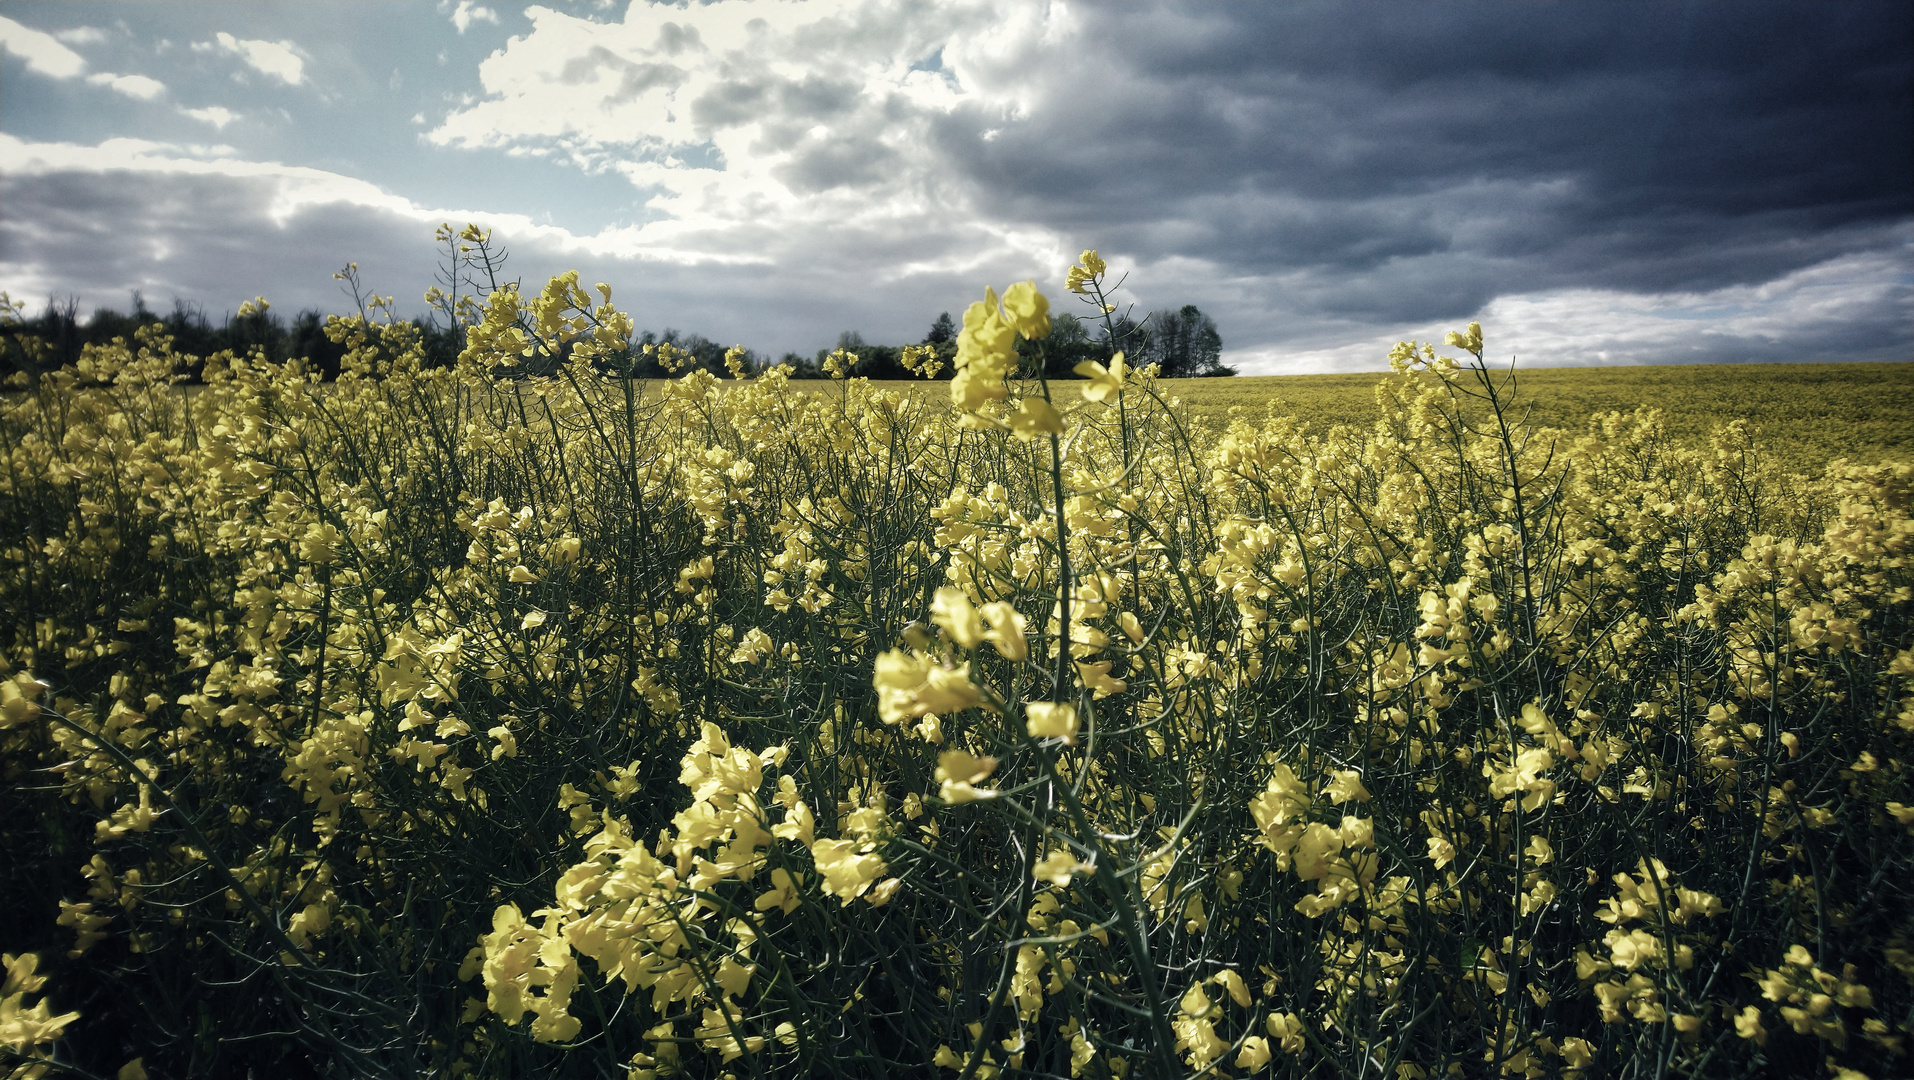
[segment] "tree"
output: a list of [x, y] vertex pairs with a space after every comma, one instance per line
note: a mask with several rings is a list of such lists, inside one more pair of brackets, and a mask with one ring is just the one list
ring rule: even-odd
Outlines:
[[1134, 368], [1153, 362], [1151, 354], [1152, 338], [1150, 327], [1151, 319], [1147, 317], [1142, 323], [1137, 323], [1126, 314], [1116, 318], [1100, 339], [1109, 355], [1119, 350], [1125, 353], [1128, 365]]
[[[1053, 317], [1050, 335], [1042, 342], [1045, 361], [1045, 377], [1050, 378], [1078, 378], [1074, 371], [1076, 365], [1085, 361], [1107, 362], [1111, 351], [1105, 342], [1091, 336], [1083, 321], [1073, 314], [1065, 313]], [[1024, 343], [1020, 342], [1019, 347], [1021, 352]]]
[[[851, 370], [850, 375], [877, 380], [904, 380], [912, 377], [901, 361], [900, 347], [868, 344], [857, 331], [847, 330], [840, 334], [836, 348], [854, 355], [857, 359]], [[817, 352], [816, 365], [820, 372], [831, 350], [821, 350]]]
[[1149, 361], [1161, 365], [1161, 376], [1168, 378], [1226, 376], [1237, 374], [1234, 369], [1220, 362], [1221, 338], [1214, 321], [1192, 304], [1173, 311], [1154, 311], [1146, 321], [1150, 327], [1149, 341], [1142, 353]]
[[929, 332], [922, 343], [929, 345], [937, 345], [954, 341], [957, 334], [957, 328], [948, 311], [940, 314], [933, 323]]

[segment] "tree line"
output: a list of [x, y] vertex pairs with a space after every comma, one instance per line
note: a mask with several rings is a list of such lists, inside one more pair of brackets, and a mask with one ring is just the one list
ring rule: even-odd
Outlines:
[[[205, 358], [226, 350], [243, 355], [257, 348], [270, 363], [301, 359], [328, 379], [337, 376], [345, 348], [325, 335], [326, 314], [311, 308], [287, 319], [270, 310], [254, 310], [214, 323], [200, 306], [177, 300], [167, 314], [152, 311], [136, 293], [130, 314], [101, 306], [82, 320], [75, 300], [51, 302], [40, 315], [0, 329], [7, 337], [32, 337], [41, 343], [35, 357], [16, 347], [0, 348], [0, 376], [22, 369], [49, 370], [77, 362], [86, 346], [107, 344], [117, 337], [131, 341], [142, 326], [156, 326], [173, 339], [174, 352]], [[1235, 375], [1235, 370], [1220, 362], [1221, 338], [1214, 321], [1192, 304], [1178, 309], [1153, 312], [1141, 320], [1117, 319], [1114, 336], [1069, 314], [1054, 318], [1051, 336], [1041, 342], [1045, 377], [1062, 379], [1077, 378], [1072, 369], [1083, 360], [1105, 361], [1120, 348], [1133, 368], [1156, 362], [1165, 378]], [[679, 372], [696, 367], [727, 378], [726, 347], [699, 334], [667, 329], [661, 333], [646, 330], [632, 338], [632, 370], [638, 377], [661, 378], [671, 376], [643, 347], [670, 344], [690, 360]], [[858, 331], [844, 331], [834, 347], [858, 357], [852, 374], [873, 379], [912, 379], [902, 362], [903, 346], [867, 343]], [[414, 318], [428, 367], [450, 367], [464, 346], [465, 326]], [[957, 328], [949, 313], [943, 313], [918, 344], [931, 347], [942, 364], [937, 378], [948, 379], [953, 373]], [[810, 356], [787, 351], [774, 362], [790, 367], [793, 378], [824, 378], [824, 361], [834, 349], [820, 349]], [[1038, 344], [1019, 340], [1019, 350], [1026, 358], [1024, 375], [1036, 375]], [[744, 356], [747, 370], [762, 371], [773, 363], [749, 349]]]
[[[1087, 360], [1107, 362], [1115, 351], [1124, 351], [1131, 367], [1157, 364], [1165, 378], [1232, 376], [1237, 371], [1221, 362], [1222, 339], [1214, 320], [1192, 304], [1180, 308], [1154, 311], [1139, 320], [1126, 317], [1115, 320], [1111, 328], [1091, 324], [1069, 313], [1054, 317], [1050, 335], [1038, 343], [1018, 338], [1017, 349], [1024, 362], [1019, 373], [1034, 377], [1040, 361], [1045, 378], [1073, 380], [1075, 365]], [[836, 348], [858, 357], [853, 374], [874, 379], [903, 379], [912, 377], [902, 362], [903, 346], [867, 344], [856, 330], [841, 333]], [[958, 328], [948, 311], [940, 314], [919, 344], [932, 347], [942, 366], [935, 377], [947, 379], [953, 375]], [[778, 362], [790, 366], [795, 377], [824, 377], [823, 364], [833, 350], [819, 349], [813, 358], [787, 352]], [[722, 363], [711, 370], [722, 375]]]
[[[143, 327], [158, 326], [178, 355], [205, 358], [226, 350], [243, 356], [258, 350], [269, 363], [302, 360], [326, 379], [337, 377], [347, 347], [326, 334], [327, 315], [316, 309], [301, 310], [288, 321], [265, 305], [248, 304], [216, 325], [199, 305], [177, 299], [166, 315], [150, 310], [140, 292], [133, 292], [131, 313], [100, 307], [82, 322], [76, 299], [54, 300], [38, 317], [0, 319], [0, 376], [54, 369], [79, 362], [85, 347], [109, 344], [118, 337], [131, 343]], [[1104, 362], [1120, 349], [1134, 368], [1156, 363], [1165, 378], [1235, 375], [1221, 360], [1222, 339], [1214, 321], [1193, 305], [1153, 311], [1139, 320], [1125, 315], [1106, 327], [1064, 313], [1053, 318], [1051, 334], [1040, 342], [1018, 339], [1024, 377], [1075, 378], [1074, 367], [1085, 360]], [[436, 233], [444, 261], [425, 297], [432, 314], [412, 320], [428, 367], [450, 367], [466, 346], [466, 329], [480, 318], [479, 298], [499, 287], [507, 253], [491, 243], [489, 232], [470, 225], [460, 232], [445, 224]], [[634, 335], [624, 356], [609, 359], [607, 369], [644, 378], [662, 378], [697, 368], [730, 378], [726, 347], [702, 335], [668, 328], [661, 333], [645, 330]], [[836, 350], [856, 357], [851, 374], [877, 380], [913, 378], [904, 363], [904, 345], [870, 344], [856, 331], [844, 331], [833, 349], [818, 349], [813, 357], [787, 351], [774, 363], [788, 367], [794, 378], [826, 378], [828, 357]], [[959, 326], [944, 311], [917, 345], [931, 348], [936, 378], [952, 378]], [[352, 263], [335, 276], [364, 317], [370, 308], [391, 314], [391, 299], [366, 292]], [[763, 371], [775, 362], [747, 349], [742, 358], [745, 372]], [[562, 353], [521, 367], [521, 374], [540, 374], [565, 358]], [[658, 357], [666, 352], [679, 361], [668, 367]]]

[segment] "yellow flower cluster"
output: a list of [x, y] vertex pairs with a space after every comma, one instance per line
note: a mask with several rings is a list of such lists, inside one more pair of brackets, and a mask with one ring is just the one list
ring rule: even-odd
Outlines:
[[[0, 773], [7, 779], [6, 894], [23, 927], [0, 1002], [0, 1049], [26, 1069], [66, 1053], [96, 1076], [119, 1069], [98, 1029], [161, 1017], [135, 1034], [156, 1072], [268, 1073], [275, 1039], [344, 1071], [446, 1076], [923, 1074], [1524, 1076], [1752, 1075], [1804, 1068], [1852, 1077], [1901, 1075], [1914, 983], [1914, 564], [1914, 466], [1837, 463], [1815, 478], [1778, 474], [1745, 427], [1681, 445], [1645, 410], [1555, 432], [1481, 420], [1520, 412], [1482, 365], [1482, 329], [1397, 349], [1370, 424], [1327, 429], [1241, 412], [1209, 428], [1115, 352], [1067, 384], [1040, 377], [1050, 303], [1027, 281], [966, 311], [950, 401], [871, 385], [840, 354], [830, 395], [793, 388], [786, 371], [634, 381], [629, 319], [567, 274], [530, 296], [504, 287], [483, 300], [454, 367], [430, 368], [415, 327], [360, 315], [330, 325], [349, 358], [336, 382], [256, 355], [181, 356], [158, 325], [10, 388], [0, 404]], [[1106, 318], [1106, 262], [1087, 251], [1065, 286]], [[195, 985], [224, 1042], [164, 1010], [178, 985]]]
[[[10, 953], [4, 956], [6, 978], [0, 989], [0, 1046], [14, 1056], [31, 1061], [44, 1059], [53, 1044], [60, 1039], [65, 1028], [80, 1016], [76, 1010], [54, 1016], [45, 997], [31, 1005], [26, 1004], [29, 996], [43, 994], [47, 977], [38, 973], [39, 956], [32, 953], [17, 956]], [[44, 1075], [47, 1066], [29, 1066], [19, 1068], [17, 1075]]]

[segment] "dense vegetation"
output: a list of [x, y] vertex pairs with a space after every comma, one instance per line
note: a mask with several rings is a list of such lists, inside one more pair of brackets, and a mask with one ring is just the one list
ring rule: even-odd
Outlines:
[[[1757, 451], [1779, 471], [1818, 474], [1835, 458], [1869, 462], [1914, 459], [1914, 363], [1835, 364], [1811, 363], [1524, 369], [1512, 372], [1518, 392], [1515, 419], [1524, 426], [1581, 431], [1599, 414], [1653, 406], [1668, 437], [1689, 445], [1705, 445], [1716, 430], [1735, 420], [1743, 421]], [[1376, 419], [1373, 373], [1246, 378], [1172, 385], [1196, 418], [1210, 425], [1226, 425], [1233, 411], [1256, 420], [1272, 414], [1302, 418], [1318, 434], [1340, 424], [1366, 427]]]
[[[260, 297], [215, 326], [202, 308], [177, 299], [168, 315], [155, 314], [135, 292], [130, 314], [100, 307], [82, 322], [74, 299], [51, 302], [39, 316], [29, 318], [6, 299], [7, 320], [0, 324], [0, 379], [17, 372], [30, 376], [77, 365], [87, 349], [134, 341], [142, 328], [153, 328], [167, 337], [188, 381], [199, 381], [203, 359], [224, 352], [260, 356], [270, 363], [302, 362], [303, 369], [329, 381], [338, 377], [347, 347], [327, 333], [328, 317], [316, 309], [301, 310], [289, 324]], [[833, 349], [818, 349], [813, 357], [787, 351], [775, 363], [749, 349], [728, 348], [699, 333], [626, 329], [623, 341], [601, 354], [600, 373], [615, 365], [621, 373], [645, 380], [703, 370], [723, 380], [782, 366], [788, 379], [829, 378], [830, 356], [868, 380], [953, 377], [958, 331], [948, 312], [940, 314], [917, 346], [871, 344], [857, 331], [843, 331]], [[1125, 350], [1137, 367], [1154, 363], [1164, 378], [1228, 376], [1236, 372], [1221, 362], [1222, 338], [1214, 321], [1193, 304], [1099, 323], [1064, 314], [1054, 321], [1042, 341], [1019, 340], [1016, 347], [1025, 375], [1076, 380], [1075, 364]], [[482, 318], [479, 299], [505, 287], [506, 251], [473, 226], [455, 233], [448, 224], [436, 233], [443, 260], [425, 297], [431, 315], [410, 320], [423, 369], [451, 368], [466, 347], [468, 331]], [[362, 282], [356, 263], [335, 274], [361, 320], [393, 316], [393, 297], [380, 297]], [[569, 357], [569, 345], [561, 342], [547, 361], [554, 365]], [[520, 373], [551, 374], [536, 363], [519, 365]], [[657, 359], [659, 346], [671, 346], [669, 367]]]
[[[1604, 413], [1573, 431], [1523, 428], [1475, 328], [1450, 336], [1461, 363], [1404, 343], [1367, 424], [1319, 429], [1249, 411], [1202, 430], [1151, 371], [1107, 354], [1045, 381], [1048, 301], [1026, 282], [967, 311], [939, 394], [902, 394], [854, 377], [800, 393], [781, 368], [726, 384], [701, 369], [656, 385], [636, 380], [630, 319], [567, 276], [534, 296], [492, 292], [453, 367], [432, 368], [416, 325], [335, 318], [336, 381], [256, 351], [186, 358], [158, 325], [13, 388], [0, 407], [0, 772], [0, 939], [8, 955], [0, 1043], [13, 1066], [152, 1075], [631, 1076], [1899, 1076], [1913, 1024], [1914, 465], [1834, 462], [1811, 479], [1783, 477], [1741, 423], [1683, 443], [1649, 410]], [[1067, 285], [1102, 312], [1103, 265], [1088, 252]], [[656, 342], [645, 361], [683, 369], [684, 351]]]

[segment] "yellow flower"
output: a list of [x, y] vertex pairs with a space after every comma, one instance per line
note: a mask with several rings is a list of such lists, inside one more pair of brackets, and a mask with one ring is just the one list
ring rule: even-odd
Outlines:
[[1445, 339], [1447, 344], [1478, 354], [1482, 351], [1483, 346], [1481, 326], [1479, 322], [1470, 322], [1466, 332], [1449, 331]]
[[1565, 1063], [1572, 1069], [1578, 1070], [1586, 1068], [1593, 1061], [1593, 1048], [1587, 1040], [1579, 1037], [1569, 1037], [1562, 1041], [1561, 1050]]
[[998, 793], [993, 790], [976, 788], [975, 785], [991, 775], [998, 765], [997, 758], [986, 756], [980, 757], [961, 750], [951, 750], [940, 753], [934, 776], [942, 785], [939, 797], [952, 804], [992, 798]]
[[1011, 604], [1001, 601], [984, 604], [981, 612], [991, 628], [982, 636], [992, 644], [1001, 655], [1014, 662], [1021, 662], [1027, 658], [1026, 621]]
[[835, 379], [841, 379], [847, 377], [851, 368], [861, 359], [858, 355], [847, 350], [841, 348], [831, 352], [826, 358], [822, 366], [824, 371]]
[[1253, 1073], [1262, 1070], [1272, 1058], [1272, 1053], [1266, 1039], [1260, 1036], [1251, 1035], [1244, 1040], [1243, 1047], [1235, 1062], [1237, 1066]]
[[975, 650], [984, 638], [983, 620], [962, 589], [950, 586], [939, 587], [934, 596], [931, 608], [933, 622], [960, 647], [967, 650]]
[[1258, 827], [1267, 833], [1272, 833], [1307, 810], [1310, 800], [1307, 789], [1289, 766], [1276, 762], [1266, 786], [1266, 791], [1250, 800], [1250, 808]]
[[1071, 267], [1067, 274], [1066, 285], [1072, 292], [1087, 296], [1089, 290], [1088, 286], [1103, 275], [1107, 266], [1095, 250], [1091, 249], [1083, 252], [1077, 265]]
[[1328, 861], [1339, 853], [1344, 845], [1341, 834], [1324, 823], [1312, 823], [1304, 830], [1293, 855], [1295, 872], [1301, 880], [1318, 880], [1328, 873]]
[[767, 911], [774, 906], [786, 914], [798, 907], [800, 902], [795, 882], [787, 870], [783, 868], [777, 868], [772, 871], [771, 878], [773, 888], [758, 896], [753, 907], [759, 911]]
[[1294, 1012], [1288, 1013], [1271, 1013], [1267, 1019], [1266, 1026], [1270, 1036], [1278, 1039], [1280, 1047], [1286, 1054], [1300, 1054], [1305, 1047], [1305, 1041], [1303, 1036], [1304, 1026], [1300, 1018]]
[[978, 704], [982, 699], [982, 692], [969, 678], [968, 663], [956, 668], [946, 667], [919, 653], [891, 650], [879, 655], [874, 666], [873, 685], [877, 692], [880, 717], [887, 723], [893, 724], [934, 713], [942, 715], [959, 712]]
[[1333, 780], [1324, 790], [1334, 803], [1339, 804], [1349, 801], [1368, 801], [1371, 795], [1362, 784], [1358, 770], [1333, 770]]
[[1114, 356], [1108, 368], [1096, 361], [1085, 361], [1075, 365], [1073, 371], [1089, 380], [1080, 392], [1087, 401], [1110, 403], [1115, 396], [1120, 393], [1128, 371], [1125, 361], [1125, 354], [1119, 350]]
[[1048, 301], [1036, 288], [1033, 281], [1028, 280], [1011, 285], [1003, 297], [1004, 309], [1016, 331], [1027, 339], [1035, 340], [1048, 337], [1051, 327], [1048, 311]]
[[1373, 819], [1364, 819], [1346, 815], [1341, 820], [1338, 830], [1345, 846], [1354, 849], [1367, 849], [1374, 845], [1373, 837], [1374, 833]]
[[814, 842], [815, 819], [807, 804], [800, 800], [787, 811], [785, 821], [773, 827], [772, 832], [775, 837], [797, 841], [807, 847], [811, 847]]
[[1490, 794], [1500, 797], [1525, 791], [1520, 804], [1525, 811], [1534, 811], [1550, 800], [1556, 792], [1556, 783], [1542, 775], [1554, 765], [1553, 756], [1545, 748], [1528, 748], [1519, 753], [1512, 768], [1498, 771], [1489, 770], [1491, 777]]
[[1066, 703], [1031, 702], [1026, 705], [1028, 733], [1034, 738], [1060, 737], [1066, 744], [1074, 744], [1078, 725], [1078, 719], [1074, 705]]
[[[4, 962], [7, 972], [4, 990], [0, 990], [0, 1045], [19, 1054], [61, 1038], [65, 1027], [81, 1015], [76, 1011], [56, 1016], [51, 1013], [49, 1003], [44, 999], [29, 1007], [25, 1003], [25, 994], [41, 991], [46, 976], [36, 974], [39, 957], [36, 953], [4, 954]], [[40, 1075], [25, 1069], [15, 1075]]]
[[1532, 836], [1526, 849], [1527, 854], [1539, 864], [1545, 865], [1553, 860], [1554, 854], [1552, 845], [1546, 837], [1537, 834]]
[[752, 628], [745, 636], [729, 657], [729, 662], [735, 664], [758, 664], [764, 655], [774, 652], [776, 648], [775, 642], [760, 628]]
[[823, 879], [821, 887], [826, 894], [839, 896], [845, 905], [866, 891], [887, 870], [887, 865], [881, 857], [869, 852], [859, 853], [859, 847], [869, 847], [854, 840], [817, 840], [812, 849], [815, 864]]
[[1226, 969], [1213, 976], [1211, 981], [1223, 987], [1230, 997], [1238, 1006], [1247, 1007], [1251, 1004], [1251, 996], [1246, 982], [1236, 970]]
[[4, 985], [0, 987], [0, 996], [10, 997], [16, 994], [37, 992], [46, 983], [46, 976], [37, 974], [39, 955], [35, 953], [4, 954], [4, 966], [7, 974]]
[[951, 382], [951, 392], [953, 400], [963, 410], [974, 411], [988, 401], [1007, 399], [1009, 390], [1003, 385], [1004, 372], [979, 367], [960, 370]]
[[1014, 365], [1014, 343], [1016, 327], [1004, 318], [1000, 303], [994, 291], [987, 288], [985, 300], [971, 304], [966, 310], [963, 327], [958, 336], [958, 351], [955, 361], [958, 368], [969, 368], [977, 364], [1005, 375]]
[[1009, 424], [1012, 431], [1019, 439], [1030, 440], [1044, 434], [1062, 434], [1065, 429], [1060, 415], [1048, 401], [1037, 397], [1027, 397], [1022, 399], [1016, 412], [1009, 417]]
[[492, 760], [498, 760], [502, 757], [515, 757], [519, 753], [515, 735], [510, 728], [504, 725], [499, 725], [492, 728], [486, 733], [499, 744], [492, 750]]
[[1075, 666], [1077, 670], [1080, 683], [1086, 688], [1092, 690], [1094, 699], [1101, 699], [1108, 696], [1124, 692], [1127, 688], [1127, 683], [1123, 680], [1112, 677], [1109, 673], [1112, 667], [1112, 662], [1107, 660], [1092, 662], [1076, 661]]
[[1749, 1005], [1734, 1017], [1734, 1025], [1737, 1033], [1741, 1038], [1755, 1041], [1759, 1044], [1765, 1044], [1768, 1034], [1761, 1022], [1761, 1011], [1757, 1006]]
[[1059, 887], [1067, 887], [1075, 873], [1088, 874], [1094, 872], [1094, 866], [1080, 862], [1068, 850], [1060, 849], [1033, 864], [1033, 876], [1036, 880], [1048, 882]]
[[32, 700], [46, 689], [46, 684], [40, 682], [24, 671], [10, 679], [0, 682], [0, 730], [26, 723], [38, 715], [40, 707]]

